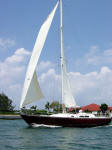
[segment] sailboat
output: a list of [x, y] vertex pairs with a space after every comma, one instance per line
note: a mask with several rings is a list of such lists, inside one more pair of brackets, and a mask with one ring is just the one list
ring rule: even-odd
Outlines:
[[51, 12], [48, 17], [42, 25], [38, 34], [30, 60], [27, 70], [23, 89], [21, 101], [20, 106], [21, 109], [27, 105], [33, 102], [41, 99], [44, 97], [40, 87], [36, 73], [36, 69], [38, 61], [46, 39], [53, 19], [58, 5], [60, 5], [60, 21], [61, 49], [61, 68], [62, 88], [62, 113], [55, 114], [49, 115], [33, 115], [25, 114], [21, 113], [22, 118], [31, 126], [36, 125], [58, 126], [67, 127], [89, 127], [105, 125], [109, 124], [111, 122], [111, 118], [109, 117], [97, 117], [94, 115], [81, 112], [74, 114], [68, 113], [66, 112], [66, 108], [76, 108], [77, 106], [71, 90], [70, 83], [67, 74], [66, 63], [64, 54], [63, 39], [63, 33], [62, 14], [62, 0], [58, 0], [55, 6]]

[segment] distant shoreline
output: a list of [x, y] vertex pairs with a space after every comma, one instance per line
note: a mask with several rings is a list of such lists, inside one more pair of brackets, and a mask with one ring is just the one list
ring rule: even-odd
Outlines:
[[4, 114], [0, 114], [0, 119], [6, 120], [4, 119], [9, 120], [23, 119], [22, 118], [20, 115], [13, 115], [7, 114], [9, 115], [6, 114], [2, 115]]

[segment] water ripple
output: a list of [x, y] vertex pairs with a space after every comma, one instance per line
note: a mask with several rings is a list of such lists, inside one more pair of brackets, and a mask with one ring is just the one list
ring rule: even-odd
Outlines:
[[112, 125], [96, 128], [32, 128], [28, 127], [26, 123], [22, 120], [12, 120], [14, 121], [8, 120], [0, 120], [0, 150], [112, 150], [112, 135], [111, 137], [112, 129]]

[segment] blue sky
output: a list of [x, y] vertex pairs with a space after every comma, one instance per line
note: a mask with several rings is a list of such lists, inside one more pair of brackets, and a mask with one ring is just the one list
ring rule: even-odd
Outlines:
[[[63, 0], [63, 24], [64, 45], [67, 62], [68, 73], [71, 83], [73, 94], [78, 104], [78, 105], [82, 105], [94, 102], [100, 104], [106, 102], [111, 106], [112, 96], [111, 92], [112, 90], [112, 26], [112, 10], [111, 8], [112, 4], [112, 0], [96, 0], [92, 1], [88, 0]], [[0, 91], [5, 93], [14, 100], [14, 104], [18, 107], [20, 102], [22, 86], [24, 81], [25, 73], [29, 58], [34, 45], [37, 34], [42, 24], [55, 5], [57, 0], [34, 0], [30, 1], [26, 0], [14, 0], [10, 1], [6, 0], [0, 0], [0, 80], [2, 81], [0, 87]], [[47, 100], [51, 101], [53, 99], [60, 99], [60, 82], [59, 70], [60, 44], [59, 21], [59, 7], [58, 7], [51, 27], [43, 50], [40, 58], [38, 68], [38, 75], [40, 82], [41, 87], [43, 90]], [[51, 94], [45, 86], [45, 85], [52, 89]], [[39, 104], [44, 106], [45, 100]], [[52, 84], [49, 83], [49, 79], [52, 79]], [[57, 95], [55, 92], [55, 88], [58, 90]], [[59, 83], [57, 80], [58, 77]]]

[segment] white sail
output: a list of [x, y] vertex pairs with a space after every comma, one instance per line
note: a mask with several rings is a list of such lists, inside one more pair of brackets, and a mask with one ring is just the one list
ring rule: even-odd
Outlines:
[[58, 6], [59, 0], [56, 5], [46, 20], [41, 27], [35, 43], [35, 44], [30, 60], [26, 75], [25, 82], [24, 81], [24, 86], [22, 94], [22, 100], [21, 98], [20, 108], [24, 107], [25, 105], [40, 99], [44, 97], [43, 96], [37, 79], [36, 74], [35, 72], [38, 61], [43, 47], [48, 33], [50, 27], [54, 16], [57, 8]]
[[37, 79], [36, 72], [36, 70], [33, 75], [32, 80], [31, 79], [30, 85], [28, 89], [27, 94], [25, 98], [26, 98], [26, 101], [24, 101], [23, 106], [24, 106], [31, 103], [31, 102], [36, 100], [36, 99], [40, 100], [39, 99], [43, 98], [43, 94], [42, 93]]
[[76, 103], [74, 97], [73, 97], [71, 89], [69, 80], [67, 74], [66, 68], [66, 64], [64, 56], [64, 52], [63, 54], [62, 63], [62, 104], [64, 104], [64, 106], [68, 108], [75, 107], [76, 107]]
[[67, 74], [66, 68], [66, 64], [64, 55], [63, 40], [63, 32], [62, 17], [62, 0], [60, 0], [60, 23], [61, 37], [61, 67], [62, 81], [62, 103], [65, 107], [69, 108], [72, 107], [76, 107], [76, 103], [72, 94], [72, 93], [69, 81]]

